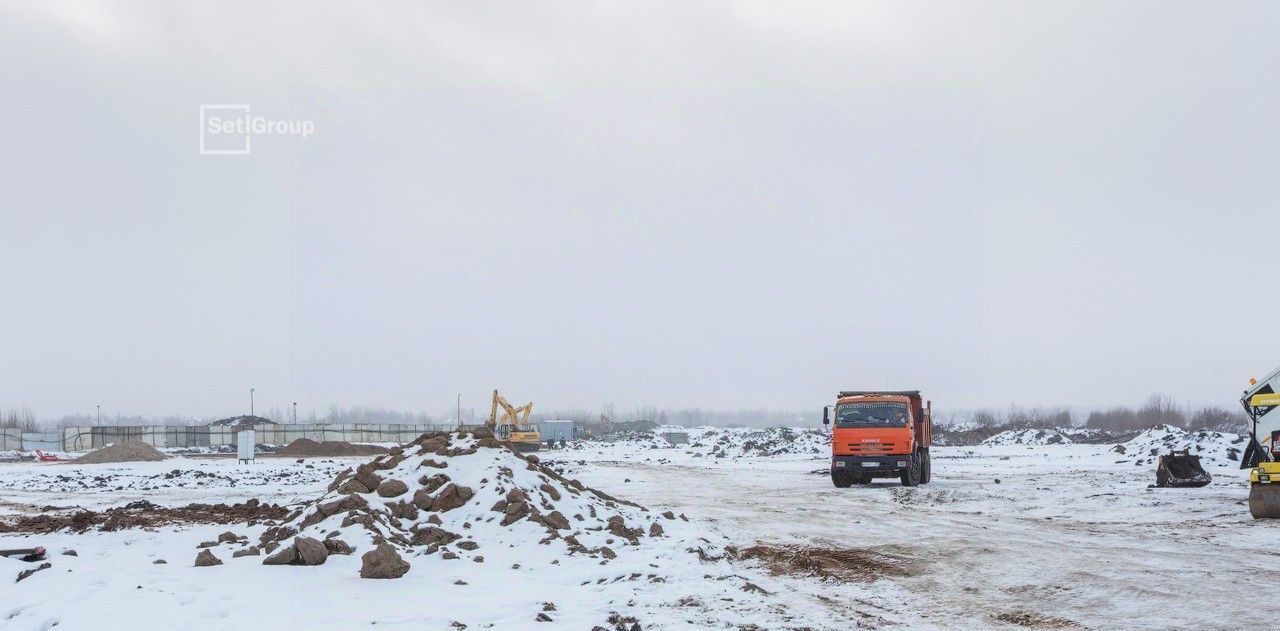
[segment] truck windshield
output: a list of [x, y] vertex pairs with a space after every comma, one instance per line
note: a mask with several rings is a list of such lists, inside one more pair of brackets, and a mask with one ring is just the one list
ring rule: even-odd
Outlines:
[[907, 417], [907, 405], [902, 403], [882, 402], [869, 402], [865, 403], [853, 403], [837, 406], [837, 427], [901, 427], [905, 425]]

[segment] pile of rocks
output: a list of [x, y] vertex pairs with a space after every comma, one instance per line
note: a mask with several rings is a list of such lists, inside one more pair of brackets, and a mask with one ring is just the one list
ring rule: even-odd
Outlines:
[[432, 557], [441, 561], [466, 560], [483, 564], [485, 549], [544, 545], [558, 548], [566, 555], [583, 555], [608, 564], [623, 549], [639, 545], [642, 538], [664, 536], [660, 519], [676, 519], [675, 515], [652, 516], [647, 509], [568, 479], [540, 463], [536, 455], [523, 455], [506, 448], [486, 428], [469, 432], [431, 433], [360, 466], [341, 471], [321, 497], [307, 503], [261, 533], [258, 543], [235, 554], [266, 554], [263, 565], [322, 565], [329, 555], [362, 552], [360, 576], [367, 578], [397, 578], [409, 571], [411, 563], [405, 558]]

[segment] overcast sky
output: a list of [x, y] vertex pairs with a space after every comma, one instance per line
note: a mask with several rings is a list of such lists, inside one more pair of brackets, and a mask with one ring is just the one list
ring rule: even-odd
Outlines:
[[[819, 408], [841, 387], [922, 388], [941, 407], [1132, 404], [1157, 391], [1192, 404], [1234, 405], [1247, 379], [1280, 365], [1277, 219], [1280, 5], [1273, 3], [817, 3], [671, 2], [262, 3], [0, 2], [0, 406], [29, 406], [42, 416], [91, 412], [218, 415], [246, 412], [248, 387], [257, 387], [259, 406], [366, 404], [441, 413], [462, 392], [465, 406], [483, 407], [492, 387], [542, 408], [660, 406]], [[201, 104], [249, 104], [254, 116], [314, 121], [311, 137], [254, 137], [250, 155], [199, 155]]]

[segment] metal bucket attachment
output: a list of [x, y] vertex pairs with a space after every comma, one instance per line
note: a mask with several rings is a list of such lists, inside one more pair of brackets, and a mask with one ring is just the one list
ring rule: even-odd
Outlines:
[[1210, 474], [1202, 468], [1199, 456], [1190, 455], [1188, 450], [1183, 450], [1160, 456], [1157, 463], [1157, 486], [1162, 488], [1201, 487], [1208, 485], [1212, 479]]

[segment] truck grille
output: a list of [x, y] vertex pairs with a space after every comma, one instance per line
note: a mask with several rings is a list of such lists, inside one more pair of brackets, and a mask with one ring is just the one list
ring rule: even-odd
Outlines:
[[850, 452], [857, 454], [888, 454], [894, 452], [895, 443], [849, 443], [847, 446]]

